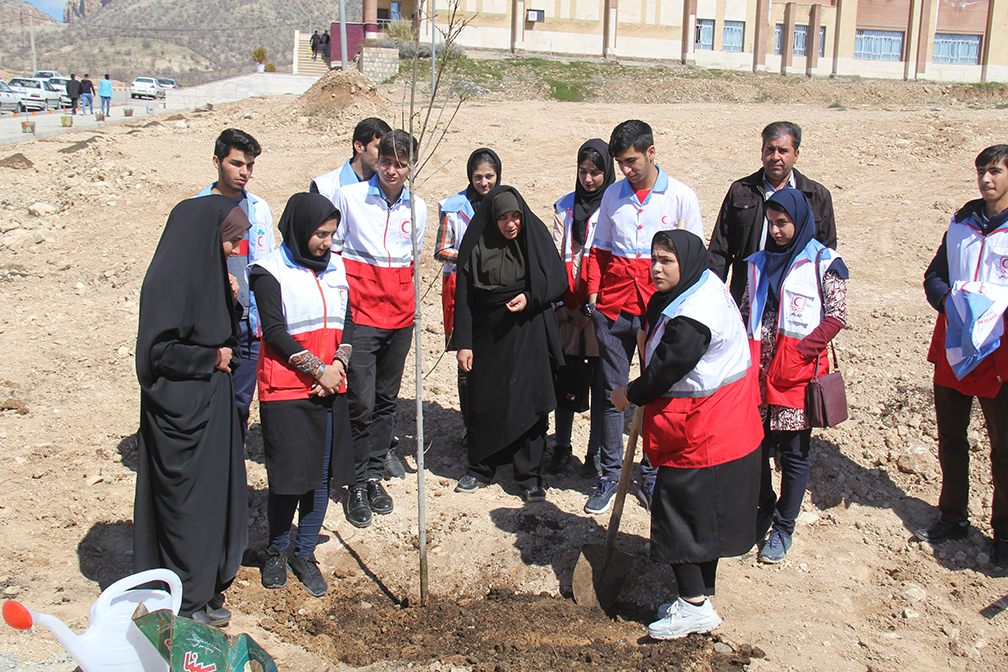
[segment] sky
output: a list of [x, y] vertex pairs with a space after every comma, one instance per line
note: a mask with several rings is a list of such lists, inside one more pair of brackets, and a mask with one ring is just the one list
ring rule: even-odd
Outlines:
[[30, 4], [50, 15], [58, 21], [62, 23], [63, 11], [67, 0], [25, 0]]

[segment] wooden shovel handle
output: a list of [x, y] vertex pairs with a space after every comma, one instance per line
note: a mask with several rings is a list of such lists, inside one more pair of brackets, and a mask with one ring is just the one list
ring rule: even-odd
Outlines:
[[614, 546], [615, 538], [619, 528], [626, 495], [628, 491], [631, 478], [634, 459], [644, 411], [644, 407], [638, 406], [635, 410], [624, 456], [620, 478], [613, 508], [607, 532], [605, 547], [607, 558]]

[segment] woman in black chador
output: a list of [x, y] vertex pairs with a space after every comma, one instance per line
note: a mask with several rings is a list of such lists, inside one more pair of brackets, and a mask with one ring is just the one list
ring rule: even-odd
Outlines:
[[516, 188], [498, 185], [483, 198], [468, 227], [459, 252], [454, 333], [460, 367], [468, 373], [466, 424], [468, 435], [469, 470], [455, 488], [460, 492], [472, 492], [491, 481], [498, 465], [513, 462], [515, 479], [528, 502], [545, 500], [541, 471], [549, 413], [556, 407], [551, 366], [563, 363], [562, 346], [552, 305], [567, 289], [566, 273], [549, 232], [541, 220], [532, 213]]
[[242, 433], [235, 405], [231, 374], [241, 361], [237, 355], [238, 317], [225, 257], [235, 251], [250, 223], [242, 210], [224, 196], [213, 195], [185, 200], [173, 208], [141, 288], [136, 365], [141, 391], [141, 412], [133, 539], [135, 572], [165, 566], [182, 578], [183, 596], [179, 614], [207, 624], [225, 625], [231, 616], [223, 606], [223, 592], [235, 578], [248, 540], [247, 522], [248, 500]]

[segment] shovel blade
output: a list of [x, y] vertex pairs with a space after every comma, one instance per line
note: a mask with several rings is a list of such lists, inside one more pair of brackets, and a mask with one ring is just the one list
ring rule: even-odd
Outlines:
[[608, 608], [617, 600], [629, 573], [632, 556], [611, 548], [608, 553], [605, 545], [586, 544], [582, 549], [573, 574], [572, 587], [576, 603], [582, 606]]

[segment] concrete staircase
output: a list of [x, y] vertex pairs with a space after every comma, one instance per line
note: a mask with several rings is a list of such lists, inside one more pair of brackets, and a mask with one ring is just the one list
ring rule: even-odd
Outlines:
[[329, 69], [329, 61], [322, 58], [321, 50], [316, 60], [312, 61], [312, 56], [310, 44], [311, 33], [307, 34], [302, 33], [299, 37], [297, 48], [297, 69], [296, 74], [303, 75], [312, 75], [319, 77], [325, 74]]

